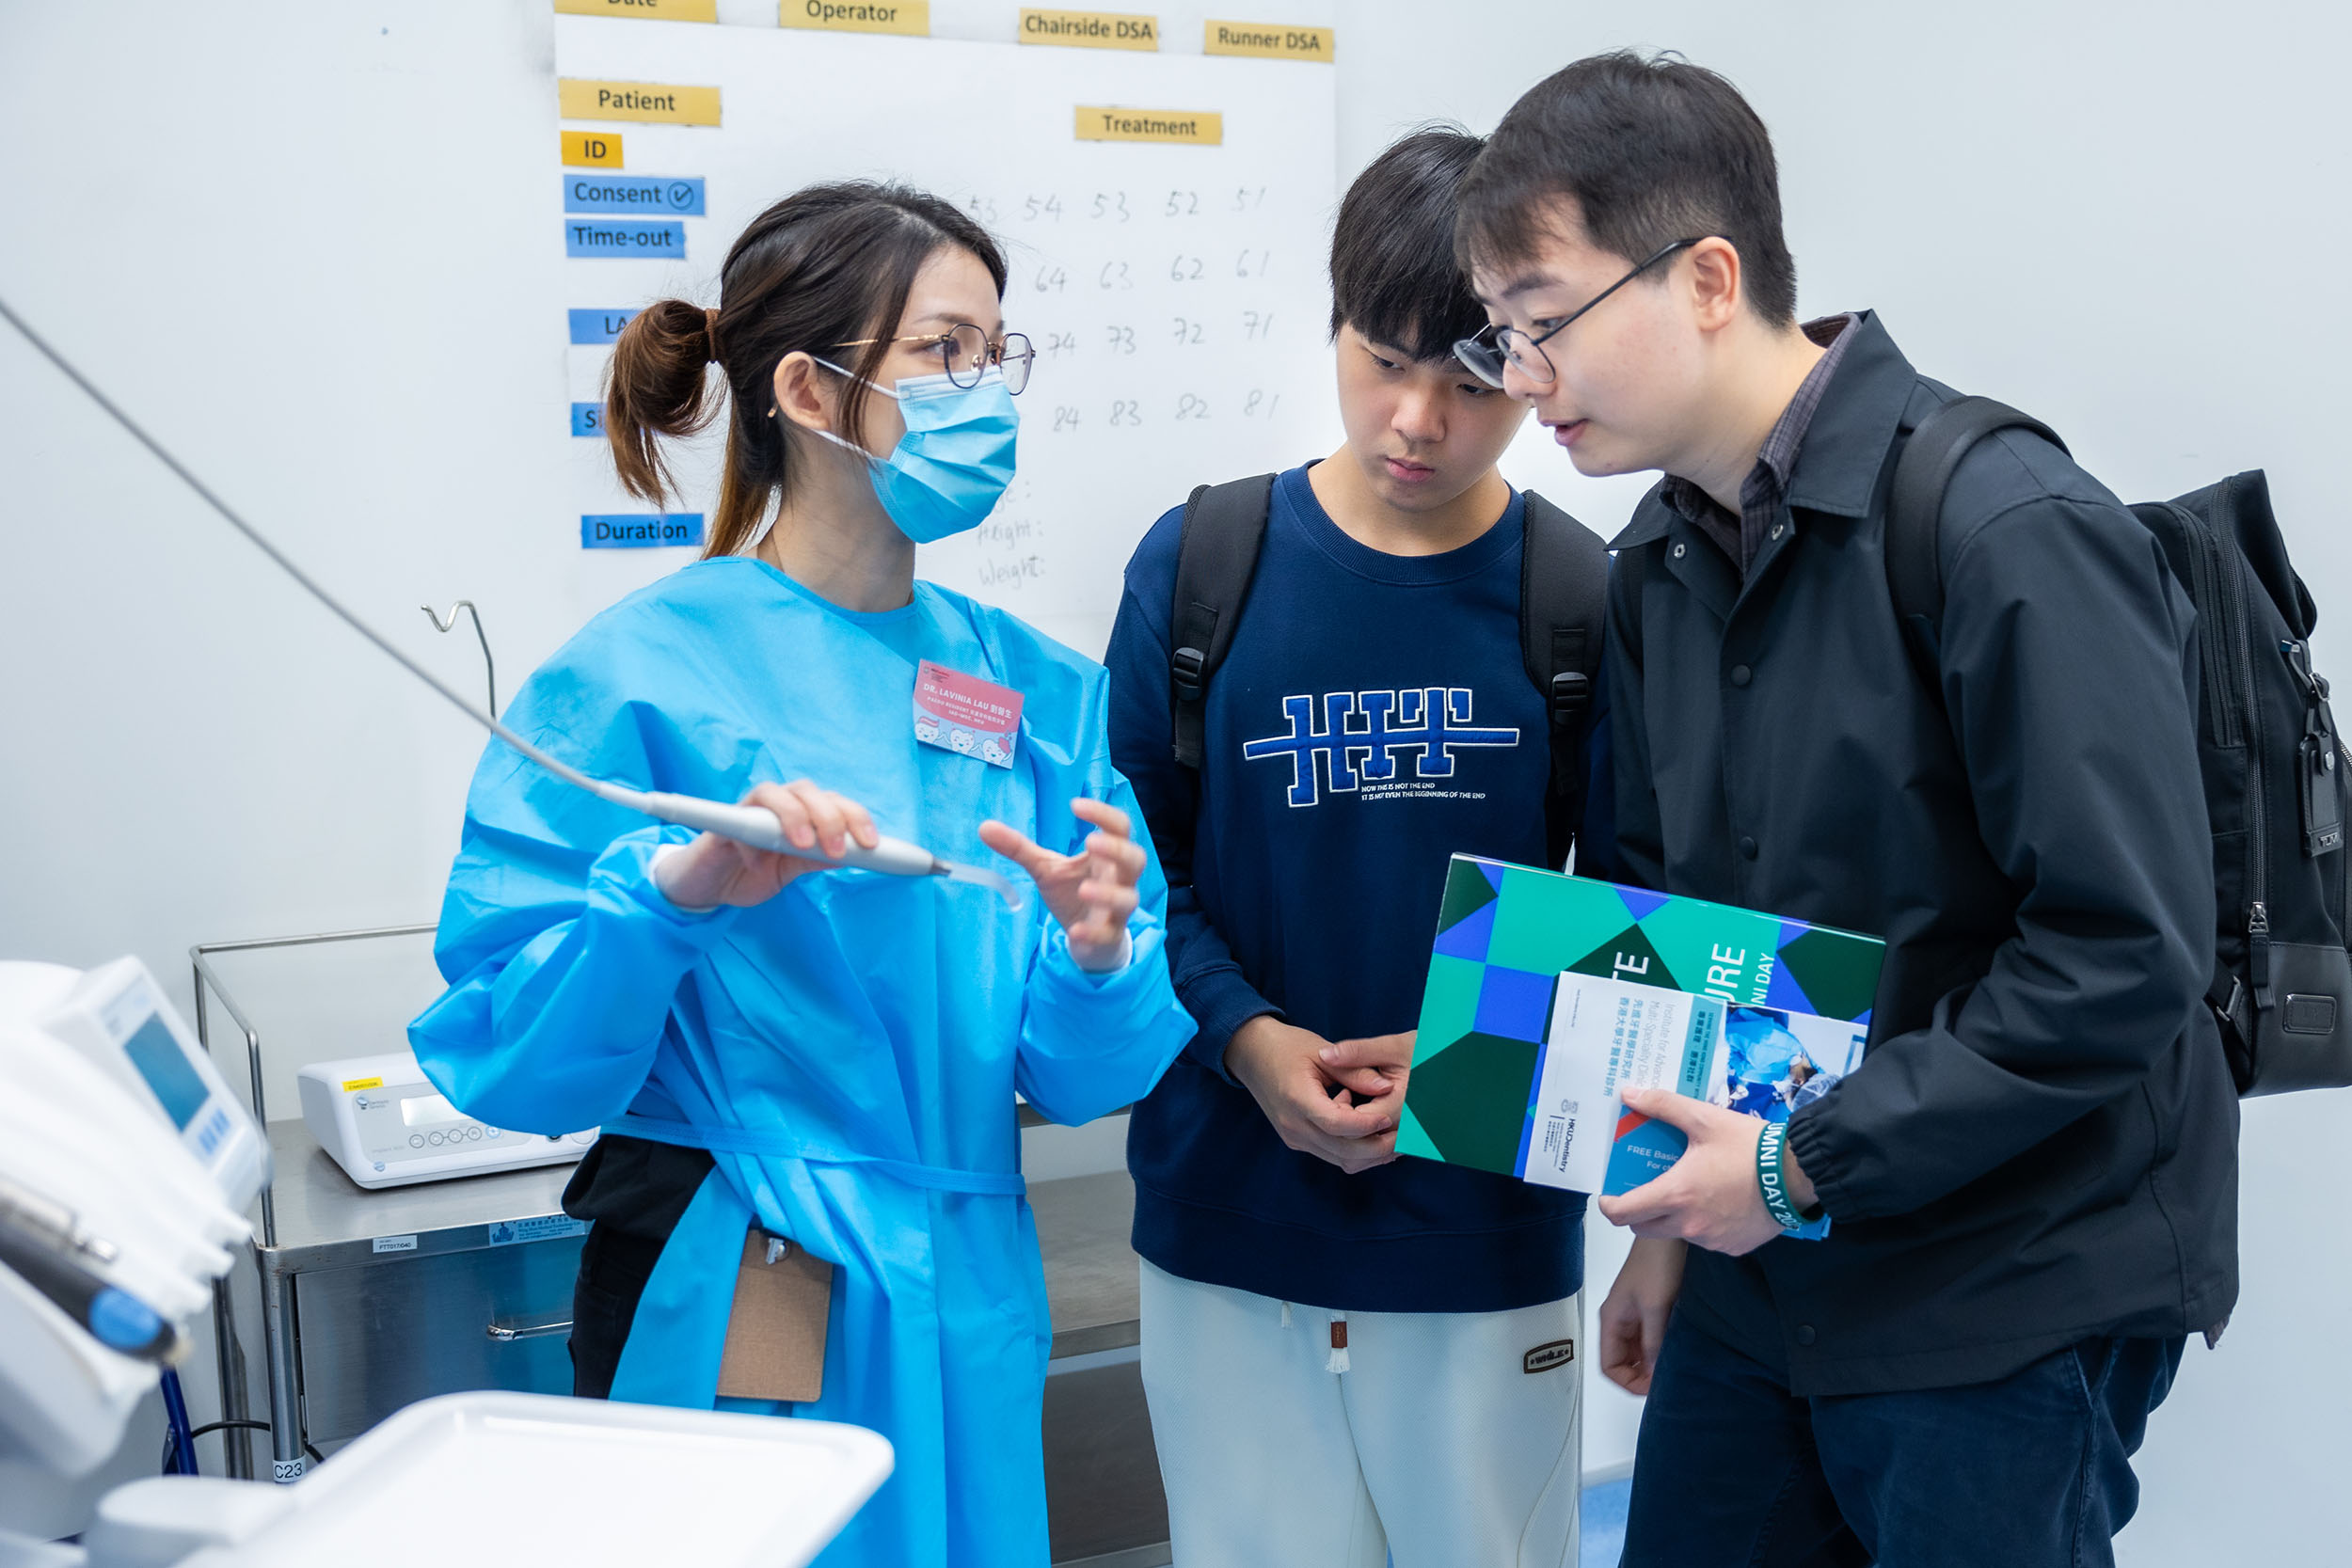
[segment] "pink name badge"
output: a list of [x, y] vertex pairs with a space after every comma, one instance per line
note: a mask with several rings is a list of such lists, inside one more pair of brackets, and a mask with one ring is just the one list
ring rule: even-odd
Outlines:
[[977, 758], [993, 766], [1011, 767], [1024, 701], [1020, 692], [926, 661], [920, 661], [913, 708], [915, 738], [920, 742]]

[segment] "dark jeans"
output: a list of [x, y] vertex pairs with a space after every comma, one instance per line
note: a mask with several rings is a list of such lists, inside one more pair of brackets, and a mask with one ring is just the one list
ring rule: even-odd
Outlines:
[[2139, 1491], [2128, 1460], [2143, 1439], [2148, 1415], [2167, 1395], [2184, 1350], [2184, 1339], [2088, 1339], [1991, 1384], [1900, 1393], [1797, 1399], [1781, 1377], [1677, 1313], [1671, 1322], [1640, 1427], [1623, 1568], [2105, 1568], [2113, 1562], [2110, 1539], [2134, 1514]]

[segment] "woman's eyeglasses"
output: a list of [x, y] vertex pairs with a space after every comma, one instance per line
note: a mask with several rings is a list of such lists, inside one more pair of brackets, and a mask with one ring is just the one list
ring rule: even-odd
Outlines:
[[967, 388], [977, 385], [990, 363], [1001, 366], [1009, 393], [1018, 395], [1027, 384], [1036, 354], [1028, 337], [1020, 333], [1007, 333], [993, 343], [977, 325], [960, 324], [947, 332], [914, 335], [882, 340], [860, 340], [833, 345], [837, 348], [870, 346], [878, 342], [925, 344], [927, 353], [935, 351], [943, 357], [943, 367], [954, 387]]

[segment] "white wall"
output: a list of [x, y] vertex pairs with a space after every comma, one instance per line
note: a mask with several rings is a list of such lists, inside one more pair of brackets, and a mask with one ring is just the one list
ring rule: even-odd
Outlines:
[[[2053, 422], [2084, 463], [2129, 499], [2170, 496], [2238, 468], [2265, 467], [2297, 563], [2329, 616], [2352, 618], [2352, 547], [2338, 520], [2345, 396], [2336, 381], [2352, 347], [2335, 280], [2351, 231], [2352, 149], [2341, 116], [2352, 26], [2340, 8], [2312, 4], [2090, 6], [1995, 0], [1963, 8], [1676, 0], [1563, 5], [1554, 0], [1486, 0], [1439, 25], [1409, 0], [1343, 0], [1340, 149], [1345, 176], [1408, 123], [1442, 114], [1486, 131], [1523, 87], [1578, 55], [1622, 45], [1672, 48], [1733, 78], [1773, 131], [1805, 313], [1874, 306], [1914, 362], [1937, 378], [2017, 404]], [[2256, 1101], [2245, 1107], [2241, 1307], [2218, 1352], [2195, 1348], [2140, 1459], [2144, 1508], [2119, 1549], [2130, 1566], [2339, 1560], [2352, 1550], [2333, 1500], [2352, 1448], [2352, 1369], [2341, 1352], [2352, 1316], [2352, 1249], [2340, 1197], [2352, 1184], [2352, 1094]], [[1581, 482], [1539, 430], [1514, 449], [1508, 469], [1608, 532], [1626, 518], [1644, 481]], [[1633, 1402], [1605, 1387], [1588, 1404], [1587, 1464], [1604, 1464], [1629, 1429]], [[2352, 648], [2334, 619], [2314, 641], [2341, 676]], [[1595, 1248], [1594, 1303], [1612, 1272]]]

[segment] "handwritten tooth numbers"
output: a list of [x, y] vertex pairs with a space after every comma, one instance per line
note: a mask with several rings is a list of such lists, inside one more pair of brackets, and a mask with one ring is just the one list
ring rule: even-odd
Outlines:
[[1139, 426], [1142, 422], [1139, 401], [1115, 399], [1111, 404], [1108, 422], [1115, 427], [1125, 427]]
[[1205, 400], [1192, 393], [1185, 393], [1179, 396], [1174, 418], [1179, 420], [1206, 420], [1209, 417], [1209, 406]]
[[1205, 324], [1181, 316], [1173, 317], [1173, 341], [1180, 346], [1200, 346], [1205, 342]]
[[1200, 212], [1200, 198], [1198, 191], [1171, 190], [1168, 194], [1165, 209], [1165, 216], [1171, 218], [1182, 216], [1197, 216]]
[[1205, 263], [1202, 258], [1179, 254], [1172, 259], [1170, 269], [1170, 280], [1176, 282], [1200, 281], [1205, 275]]
[[1131, 356], [1138, 352], [1135, 328], [1131, 325], [1111, 325], [1106, 328], [1109, 352], [1115, 355]]

